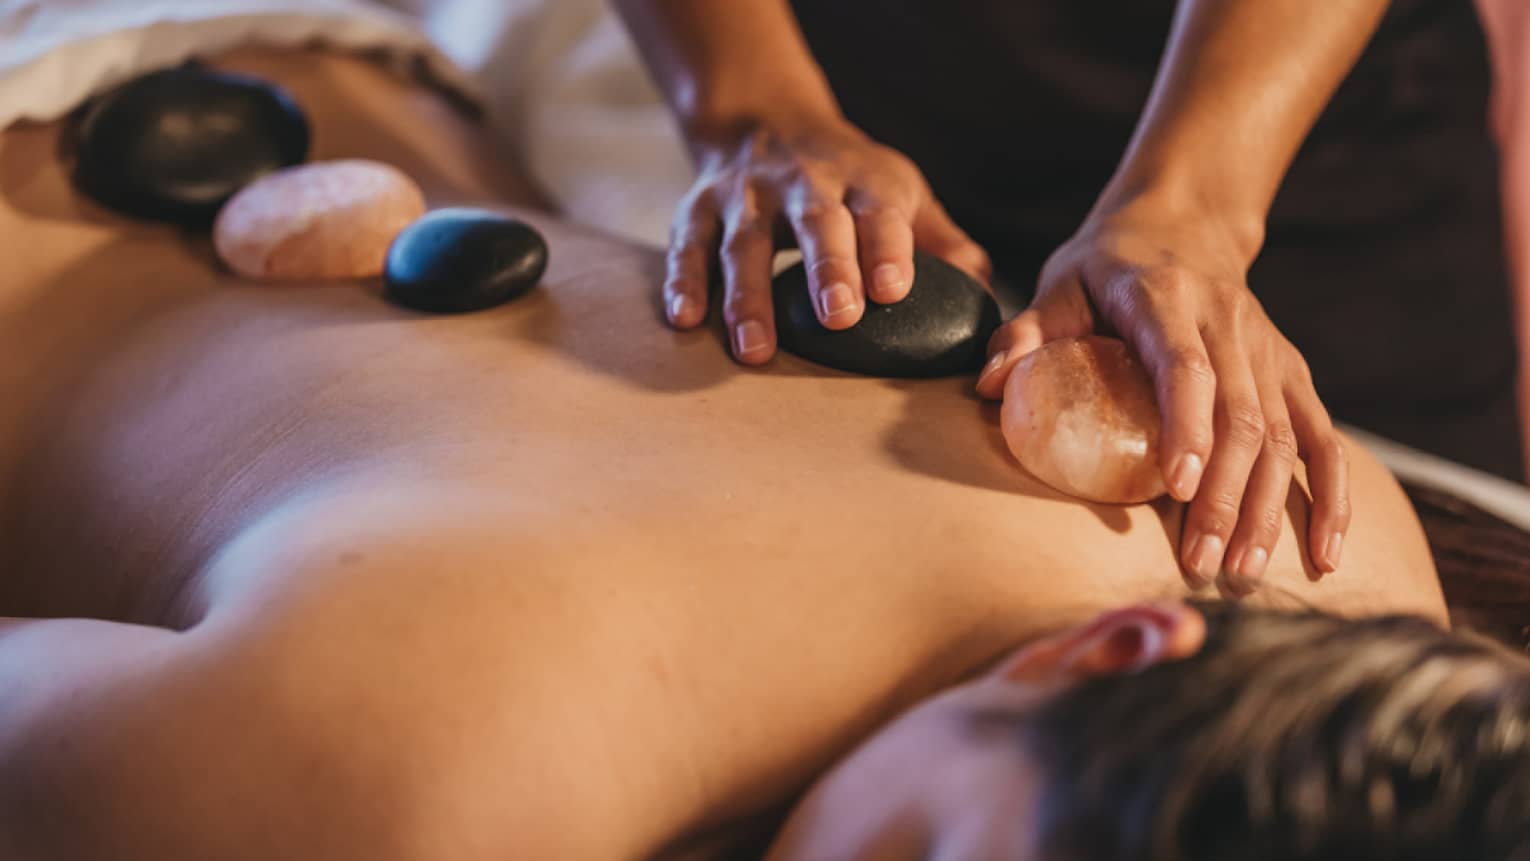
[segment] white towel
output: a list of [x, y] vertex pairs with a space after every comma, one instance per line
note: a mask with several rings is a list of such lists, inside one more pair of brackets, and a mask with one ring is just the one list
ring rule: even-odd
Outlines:
[[0, 0], [0, 129], [22, 119], [46, 121], [61, 116], [90, 96], [136, 75], [251, 44], [291, 47], [316, 42], [343, 49], [379, 52], [404, 64], [423, 58], [436, 78], [481, 101], [494, 128], [567, 217], [643, 243], [663, 245], [672, 209], [691, 180], [691, 170], [677, 132], [616, 18], [597, 0], [221, 0]]
[[512, 144], [536, 181], [570, 218], [658, 248], [666, 244], [673, 210], [693, 180], [693, 171], [676, 127], [621, 24], [603, 0], [414, 0], [412, 5], [431, 37], [478, 81], [496, 130]]
[[424, 59], [442, 80], [470, 91], [470, 81], [417, 27], [408, 16], [362, 0], [0, 0], [0, 129], [22, 119], [45, 121], [60, 117], [89, 96], [136, 75], [251, 44], [286, 46], [323, 43], [346, 49], [378, 51], [401, 60]]

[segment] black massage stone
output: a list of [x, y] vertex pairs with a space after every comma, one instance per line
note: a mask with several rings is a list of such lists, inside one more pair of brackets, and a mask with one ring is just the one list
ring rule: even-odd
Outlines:
[[838, 370], [875, 377], [916, 378], [953, 376], [977, 371], [984, 363], [987, 341], [1000, 323], [1000, 309], [982, 285], [954, 266], [930, 255], [916, 254], [913, 287], [905, 300], [884, 306], [869, 301], [862, 320], [849, 330], [831, 331], [822, 326], [815, 315], [803, 264], [794, 265], [776, 277], [773, 287], [779, 346], [795, 355]]
[[298, 105], [282, 90], [257, 79], [185, 66], [136, 78], [99, 97], [86, 107], [77, 126], [75, 186], [100, 203], [130, 216], [194, 226], [209, 225], [223, 203], [241, 188], [266, 173], [304, 161], [311, 141], [308, 122]]
[[533, 288], [540, 281], [548, 262], [548, 249], [542, 235], [524, 223], [484, 211], [468, 209], [445, 209], [431, 212], [406, 228], [390, 245], [385, 264], [385, 286], [389, 300], [405, 307], [431, 313], [458, 313], [480, 311], [508, 302]]

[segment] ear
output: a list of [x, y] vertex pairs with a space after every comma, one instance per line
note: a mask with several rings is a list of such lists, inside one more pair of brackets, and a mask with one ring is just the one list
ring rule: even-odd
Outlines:
[[1133, 673], [1161, 663], [1184, 659], [1199, 651], [1205, 640], [1205, 619], [1198, 610], [1182, 604], [1156, 604], [1131, 607], [1106, 613], [1090, 622], [1055, 634], [1034, 643], [1019, 651], [995, 671], [1001, 682], [1030, 683], [1053, 681], [1070, 682], [1096, 676]]

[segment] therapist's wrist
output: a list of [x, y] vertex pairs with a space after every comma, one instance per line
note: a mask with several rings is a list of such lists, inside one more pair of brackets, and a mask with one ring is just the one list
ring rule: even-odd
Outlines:
[[1202, 233], [1214, 236], [1247, 267], [1252, 265], [1264, 245], [1269, 204], [1261, 194], [1248, 188], [1248, 183], [1221, 177], [1209, 171], [1135, 168], [1129, 165], [1114, 177], [1098, 199], [1089, 216], [1090, 221], [1101, 221], [1127, 217], [1161, 223], [1196, 224]]
[[741, 143], [762, 133], [780, 139], [790, 139], [848, 128], [849, 124], [833, 100], [811, 99], [783, 99], [773, 103], [751, 102], [714, 104], [681, 113], [681, 130], [693, 155], [699, 160], [709, 153], [737, 148]]

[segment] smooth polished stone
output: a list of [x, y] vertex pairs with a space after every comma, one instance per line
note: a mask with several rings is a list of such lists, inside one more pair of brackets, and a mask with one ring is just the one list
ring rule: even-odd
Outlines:
[[1120, 340], [1094, 336], [1050, 342], [1020, 360], [1006, 384], [1001, 415], [1002, 432], [1011, 451], [1027, 471], [1049, 486], [1071, 496], [1102, 503], [1123, 504], [1144, 502], [1166, 494], [1159, 458], [1160, 416], [1151, 379], [1146, 370]]
[[414, 181], [391, 165], [365, 160], [344, 160], [291, 167], [258, 179], [235, 195], [221, 210], [214, 225], [213, 238], [218, 255], [235, 273], [254, 280], [315, 280], [369, 278], [382, 274], [388, 249], [400, 232], [426, 212], [423, 193]]
[[881, 306], [868, 300], [862, 320], [848, 330], [832, 331], [822, 327], [815, 314], [803, 264], [797, 264], [777, 275], [772, 284], [779, 346], [800, 357], [835, 369], [868, 376], [906, 378], [951, 376], [977, 371], [983, 364], [987, 342], [1000, 322], [999, 308], [985, 287], [961, 270], [931, 255], [916, 254], [915, 275], [909, 295], [901, 302]]
[[241, 188], [266, 173], [304, 161], [309, 147], [309, 125], [299, 106], [283, 90], [257, 79], [192, 67], [186, 67], [143, 75], [102, 95], [87, 106], [76, 128], [74, 183], [80, 191], [108, 207], [134, 217], [205, 227], [225, 202]]
[[388, 252], [385, 267], [385, 284], [389, 299], [405, 307], [432, 313], [459, 313], [483, 310], [508, 302], [533, 288], [540, 281], [548, 262], [548, 248], [542, 236], [527, 224], [486, 211], [470, 209], [446, 209], [432, 212], [410, 225], [396, 238]]

